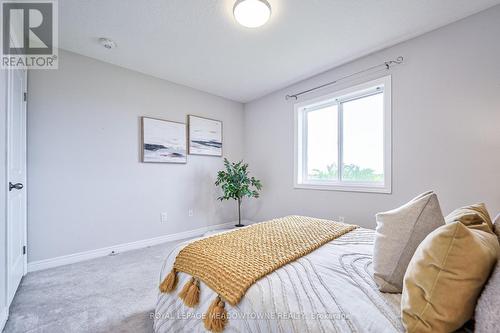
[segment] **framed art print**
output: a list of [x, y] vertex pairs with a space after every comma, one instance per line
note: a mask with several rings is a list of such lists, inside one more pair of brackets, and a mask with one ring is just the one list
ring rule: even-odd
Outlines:
[[196, 155], [222, 156], [222, 121], [215, 120], [192, 115], [188, 115], [189, 131], [189, 154]]
[[146, 117], [142, 117], [142, 158], [143, 162], [170, 163], [187, 163], [187, 155], [186, 124], [175, 122], [151, 118]]

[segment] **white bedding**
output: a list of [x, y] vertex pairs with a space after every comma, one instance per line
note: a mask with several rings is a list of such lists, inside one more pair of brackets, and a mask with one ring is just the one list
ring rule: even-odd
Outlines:
[[[372, 230], [359, 228], [323, 246], [298, 260], [284, 266], [258, 281], [250, 288], [237, 306], [233, 307], [226, 303], [230, 321], [223, 332], [400, 332], [404, 331], [400, 317], [400, 294], [381, 294], [376, 287], [372, 277], [372, 257], [374, 234]], [[154, 324], [154, 332], [205, 332], [201, 317], [217, 294], [201, 282], [200, 286], [200, 304], [194, 309], [184, 306], [177, 294], [190, 277], [183, 273], [178, 273], [179, 283], [175, 292], [171, 294], [159, 294], [156, 309]], [[167, 258], [161, 272], [160, 283], [169, 272], [177, 254], [189, 241], [178, 246]]]

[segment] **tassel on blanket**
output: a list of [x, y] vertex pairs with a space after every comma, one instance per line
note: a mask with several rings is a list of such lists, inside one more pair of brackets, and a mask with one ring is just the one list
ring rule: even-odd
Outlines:
[[173, 268], [172, 271], [166, 276], [164, 280], [160, 285], [160, 290], [162, 293], [166, 293], [170, 292], [174, 290], [177, 284], [178, 279], [177, 278], [177, 272]]
[[183, 288], [179, 294], [179, 296], [183, 301], [185, 305], [189, 307], [193, 307], [199, 303], [199, 296], [200, 292], [199, 285], [199, 281], [197, 280], [193, 277], [185, 284]]
[[225, 309], [225, 303], [221, 300], [220, 296], [216, 296], [218, 297], [212, 302], [207, 311], [204, 318], [204, 325], [206, 329], [212, 332], [218, 333], [223, 331], [225, 326], [227, 323], [227, 312]]

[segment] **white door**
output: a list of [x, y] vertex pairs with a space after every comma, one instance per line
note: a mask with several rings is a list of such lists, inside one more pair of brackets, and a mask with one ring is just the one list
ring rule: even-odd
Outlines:
[[27, 217], [26, 194], [26, 87], [27, 75], [26, 70], [9, 70], [9, 75], [7, 93], [7, 179], [8, 183], [7, 194], [7, 277], [8, 306], [10, 305], [21, 280], [27, 270], [26, 241], [26, 221]]

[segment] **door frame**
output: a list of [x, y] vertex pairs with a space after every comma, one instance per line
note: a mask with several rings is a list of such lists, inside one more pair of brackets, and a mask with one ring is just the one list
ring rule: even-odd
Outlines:
[[[11, 178], [9, 167], [10, 163], [9, 156], [9, 149], [11, 141], [10, 130], [11, 113], [9, 109], [9, 104], [6, 104], [6, 153], [6, 186], [4, 190], [6, 193], [6, 209], [5, 213], [6, 223], [5, 249], [6, 259], [5, 279], [6, 281], [5, 285], [6, 305], [8, 310], [13, 300], [15, 293], [10, 296], [10, 291], [12, 282], [10, 278], [10, 267], [9, 263], [10, 253], [10, 234], [9, 221], [7, 220], [9, 212], [8, 202], [9, 198], [9, 190], [8, 188]], [[22, 237], [24, 246], [26, 246], [26, 252], [23, 257], [23, 276], [25, 276], [27, 272], [27, 175], [26, 173], [23, 185], [24, 197], [26, 212], [24, 216]], [[23, 111], [25, 114], [25, 153], [27, 153], [27, 74], [28, 70], [24, 69], [23, 74], [24, 85], [23, 90], [24, 98], [23, 107]], [[7, 88], [6, 95], [7, 103], [11, 97], [9, 95], [11, 91], [9, 87], [12, 85], [13, 76], [15, 75], [14, 70], [9, 69], [7, 77]], [[27, 173], [27, 157], [25, 160], [25, 170]]]

